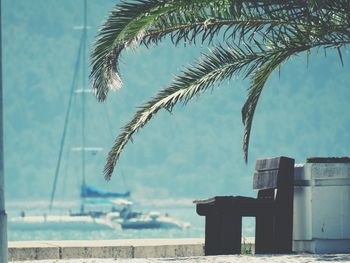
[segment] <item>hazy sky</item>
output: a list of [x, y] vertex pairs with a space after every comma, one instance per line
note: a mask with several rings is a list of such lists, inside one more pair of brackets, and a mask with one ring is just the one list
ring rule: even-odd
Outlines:
[[[88, 158], [88, 182], [108, 190], [124, 190], [128, 188], [138, 197], [204, 197], [223, 194], [251, 194], [253, 168], [256, 159], [281, 155], [293, 157], [300, 163], [310, 156], [348, 156], [350, 147], [349, 86], [349, 55], [347, 50], [343, 53], [345, 66], [341, 66], [337, 53], [330, 50], [325, 58], [323, 50], [313, 53], [308, 66], [305, 56], [294, 57], [283, 66], [279, 77], [276, 72], [269, 80], [263, 93], [257, 109], [252, 130], [248, 165], [244, 164], [242, 148], [243, 125], [241, 119], [241, 110], [249, 83], [238, 78], [225, 83], [191, 102], [185, 107], [178, 106], [171, 115], [167, 112], [160, 112], [156, 118], [134, 137], [134, 144], [127, 145], [119, 163], [119, 168], [110, 182], [105, 182], [102, 173], [105, 157], [120, 129], [131, 117], [137, 106], [155, 94], [157, 90], [169, 84], [175, 73], [194, 61], [201, 52], [208, 53], [208, 48], [175, 46], [167, 41], [157, 47], [129, 50], [122, 55], [121, 70], [125, 87], [111, 95], [105, 105], [99, 103], [90, 95], [88, 99], [87, 114], [88, 146], [105, 147], [104, 151]], [[22, 199], [49, 199], [73, 74], [81, 32], [72, 28], [81, 24], [83, 0], [3, 0], [3, 73], [4, 95], [5, 171], [7, 201]], [[81, 104], [78, 96], [74, 103], [58, 186], [58, 197], [77, 198], [81, 179], [79, 155], [68, 150], [79, 145]], [[106, 0], [88, 0], [89, 47], [91, 46], [98, 28], [116, 1]], [[126, 186], [121, 178], [123, 174], [126, 179]]]

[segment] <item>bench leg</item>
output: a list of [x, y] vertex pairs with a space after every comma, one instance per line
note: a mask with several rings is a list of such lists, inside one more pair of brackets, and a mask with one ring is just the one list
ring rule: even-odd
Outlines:
[[274, 253], [275, 240], [274, 239], [274, 216], [270, 215], [260, 215], [256, 217], [256, 224], [255, 245], [255, 254], [265, 254]]
[[222, 215], [215, 214], [213, 215], [207, 215], [206, 218], [205, 243], [205, 255], [218, 255], [237, 254], [241, 254], [241, 237], [242, 219], [240, 216]]
[[241, 252], [241, 243], [242, 221], [242, 217], [240, 216], [223, 216], [222, 219], [223, 225], [221, 238], [222, 250], [222, 254], [226, 255], [231, 254], [240, 254]]
[[207, 215], [205, 218], [205, 255], [216, 255], [220, 254], [220, 234], [221, 224], [219, 216], [215, 215]]
[[288, 208], [288, 206], [287, 205], [281, 209], [280, 208], [281, 213], [276, 215], [275, 231], [276, 253], [281, 253], [285, 254], [292, 253], [293, 230], [293, 206], [292, 208], [293, 203], [291, 203]]

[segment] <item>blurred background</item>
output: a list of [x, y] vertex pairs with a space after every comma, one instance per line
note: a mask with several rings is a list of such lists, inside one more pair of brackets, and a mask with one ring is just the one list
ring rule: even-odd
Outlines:
[[[161, 88], [165, 87], [183, 67], [193, 63], [200, 54], [209, 52], [208, 47], [181, 45], [175, 47], [167, 40], [156, 47], [131, 49], [123, 53], [120, 68], [124, 83], [122, 90], [111, 94], [105, 103], [98, 103], [92, 94], [86, 94], [86, 145], [93, 147], [102, 147], [104, 151], [87, 154], [86, 176], [89, 183], [109, 191], [131, 190], [134, 202], [143, 209], [157, 209], [167, 212], [192, 223], [192, 229], [185, 232], [130, 232], [119, 235], [109, 233], [90, 235], [91, 238], [176, 237], [204, 236], [203, 229], [204, 219], [196, 215], [192, 200], [217, 195], [241, 195], [254, 196], [252, 189], [252, 176], [256, 159], [282, 155], [292, 157], [299, 163], [312, 156], [348, 156], [350, 147], [349, 82], [349, 51], [344, 52], [344, 67], [340, 62], [337, 52], [331, 50], [325, 55], [323, 50], [312, 52], [309, 65], [305, 56], [295, 57], [282, 67], [280, 73], [275, 72], [267, 83], [256, 111], [252, 129], [248, 165], [244, 162], [242, 149], [243, 127], [241, 119], [241, 108], [245, 100], [249, 83], [238, 76], [193, 100], [185, 107], [177, 106], [171, 114], [163, 110], [134, 137], [134, 143], [127, 145], [112, 179], [107, 183], [103, 177], [103, 166], [108, 151], [123, 125], [132, 117], [138, 106], [154, 95]], [[4, 115], [4, 134], [6, 201], [9, 217], [16, 215], [24, 209], [35, 213], [47, 209], [51, 193], [74, 70], [81, 34], [83, 15], [83, 0], [2, 0]], [[81, 180], [80, 169], [80, 155], [69, 149], [80, 146], [80, 132], [81, 100], [73, 97], [72, 111], [69, 123], [56, 194], [58, 208], [74, 207], [74, 202], [78, 200]], [[100, 26], [118, 1], [113, 0], [88, 0], [87, 13], [88, 36], [87, 47], [87, 56]], [[87, 239], [88, 235], [76, 233], [54, 234], [19, 231], [9, 229], [9, 240], [58, 238], [63, 239]], [[251, 235], [250, 222], [245, 230]], [[89, 66], [87, 62], [84, 69], [89, 73]], [[80, 79], [85, 78], [80, 71]]]

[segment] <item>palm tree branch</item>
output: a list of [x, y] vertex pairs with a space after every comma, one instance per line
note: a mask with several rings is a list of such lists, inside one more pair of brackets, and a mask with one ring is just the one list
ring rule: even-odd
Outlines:
[[133, 117], [131, 121], [124, 126], [121, 133], [116, 139], [114, 144], [108, 155], [106, 164], [104, 169], [105, 179], [110, 179], [121, 153], [128, 142], [132, 140], [132, 136], [148, 123], [155, 115], [159, 110], [164, 109], [171, 112], [174, 106], [180, 102], [186, 104], [194, 97], [198, 95], [224, 80], [230, 78], [234, 75], [241, 73], [246, 77], [252, 76], [252, 83], [249, 89], [248, 98], [242, 109], [242, 118], [245, 126], [243, 147], [244, 147], [245, 160], [247, 161], [250, 134], [253, 118], [258, 101], [264, 86], [271, 73], [291, 56], [304, 51], [322, 46], [329, 48], [331, 45], [337, 49], [350, 43], [350, 40], [336, 42], [324, 41], [312, 44], [308, 43], [293, 43], [289, 46], [276, 46], [272, 49], [255, 51], [252, 47], [243, 49], [238, 46], [230, 46], [226, 49], [219, 45], [211, 54], [202, 56], [195, 65], [184, 70], [182, 75], [178, 76], [168, 87], [158, 92], [154, 98], [142, 105]]
[[[296, 26], [308, 26], [301, 24], [292, 24], [288, 21], [273, 19], [228, 19], [214, 18], [212, 19], [204, 19], [201, 21], [193, 22], [189, 21], [185, 23], [181, 24], [172, 24], [166, 27], [163, 25], [159, 28], [149, 30], [145, 32], [142, 42], [147, 45], [151, 42], [156, 42], [160, 40], [167, 35], [175, 32], [179, 35], [181, 35], [183, 39], [188, 40], [192, 40], [200, 32], [206, 31], [213, 27], [219, 27], [228, 26], [231, 28], [235, 26], [235, 31], [237, 31], [237, 27], [243, 28], [244, 27], [250, 27], [251, 31], [255, 34], [259, 31], [262, 31], [262, 28], [267, 26], [272, 29], [278, 26], [290, 27], [291, 25]], [[176, 44], [179, 42], [180, 38], [172, 41]], [[192, 30], [193, 35], [192, 39], [188, 37]], [[227, 41], [228, 39], [224, 37], [223, 41]], [[202, 44], [205, 40], [205, 38], [202, 38]], [[183, 34], [179, 34], [180, 31]], [[241, 33], [240, 35], [245, 35]], [[210, 35], [208, 33], [207, 37]]]
[[[91, 55], [92, 70], [90, 75], [97, 97], [101, 102], [105, 99], [110, 89], [120, 88], [122, 84], [118, 68], [118, 61], [121, 53], [124, 48], [143, 39], [145, 44], [145, 34], [150, 31], [149, 40], [156, 41], [155, 35], [157, 30], [164, 30], [163, 33], [159, 33], [159, 37], [176, 31], [177, 35], [174, 36], [175, 42], [185, 38], [192, 34], [191, 39], [200, 33], [204, 34], [202, 40], [211, 39], [219, 33], [221, 27], [219, 19], [227, 19], [238, 20], [243, 17], [253, 20], [280, 20], [290, 22], [292, 29], [298, 31], [301, 27], [295, 25], [316, 21], [319, 13], [318, 5], [312, 6], [316, 11], [308, 11], [308, 3], [304, 1], [260, 1], [198, 0], [187, 1], [183, 0], [139, 0], [129, 3], [123, 2], [117, 5], [103, 25]], [[239, 26], [241, 30], [237, 31], [237, 27], [233, 28], [233, 32], [230, 36], [242, 38], [248, 31], [252, 33], [263, 30], [260, 25], [254, 25], [248, 22], [244, 22]], [[288, 33], [288, 29], [282, 30], [280, 24], [276, 31], [272, 25], [265, 30], [275, 35], [279, 32]], [[189, 30], [180, 26], [181, 22], [202, 23], [202, 26], [198, 25]], [[168, 29], [162, 28], [161, 23], [169, 24]], [[324, 1], [324, 7], [329, 1]], [[212, 24], [210, 20], [217, 20]], [[174, 26], [179, 28], [169, 29]], [[309, 19], [304, 19], [305, 15]]]
[[105, 179], [110, 179], [117, 161], [121, 153], [125, 146], [135, 133], [141, 129], [145, 124], [149, 122], [160, 109], [164, 109], [171, 111], [176, 104], [180, 102], [187, 103], [194, 97], [200, 94], [219, 82], [243, 71], [251, 70], [249, 66], [252, 62], [262, 56], [262, 53], [253, 53], [250, 51], [245, 51], [237, 47], [230, 47], [226, 49], [219, 45], [210, 55], [205, 55], [192, 67], [187, 68], [182, 75], [175, 78], [174, 82], [166, 88], [162, 90], [152, 99], [141, 106], [134, 116], [131, 121], [124, 126], [121, 133], [117, 138], [111, 150], [108, 155], [104, 171]]
[[267, 58], [267, 61], [262, 63], [263, 65], [259, 70], [254, 73], [247, 101], [244, 105], [242, 109], [242, 117], [244, 126], [243, 149], [244, 154], [244, 158], [247, 163], [248, 159], [248, 152], [250, 136], [251, 128], [256, 107], [260, 97], [261, 93], [266, 82], [269, 77], [274, 70], [278, 67], [290, 56], [296, 52], [295, 50], [289, 50], [287, 51], [281, 51], [272, 55], [271, 57]]
[[117, 5], [101, 28], [98, 38], [91, 53], [91, 62], [92, 70], [90, 75], [98, 100], [102, 101], [106, 99], [109, 89], [117, 89], [121, 87], [121, 80], [118, 71], [118, 59], [122, 50], [127, 46], [141, 38], [146, 29], [150, 27], [160, 16], [178, 11], [190, 9], [196, 9], [196, 6], [204, 6], [211, 3], [218, 2], [222, 2], [225, 0], [204, 0], [200, 1], [172, 0], [165, 1], [149, 0], [140, 0], [130, 3], [123, 2]]
[[252, 82], [248, 90], [248, 96], [246, 101], [242, 109], [242, 119], [244, 126], [244, 131], [243, 146], [244, 158], [247, 163], [248, 159], [248, 152], [250, 137], [251, 130], [254, 114], [261, 94], [266, 82], [272, 73], [275, 69], [280, 67], [286, 60], [292, 56], [302, 52], [323, 46], [323, 47], [328, 48], [332, 47], [336, 49], [339, 55], [342, 62], [342, 56], [340, 51], [340, 47], [350, 44], [350, 39], [338, 41], [321, 41], [312, 44], [308, 43], [293, 43], [291, 46], [279, 47], [276, 48], [276, 52], [272, 51], [271, 53], [256, 63], [260, 64], [257, 71], [255, 71], [252, 77]]

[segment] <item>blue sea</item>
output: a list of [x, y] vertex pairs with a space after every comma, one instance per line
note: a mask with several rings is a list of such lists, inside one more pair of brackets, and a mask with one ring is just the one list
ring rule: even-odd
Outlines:
[[[125, 230], [121, 229], [112, 230], [104, 229], [91, 231], [82, 229], [77, 230], [71, 229], [43, 229], [39, 230], [27, 229], [16, 229], [16, 226], [11, 223], [11, 218], [20, 216], [21, 212], [25, 211], [26, 215], [42, 215], [48, 212], [48, 203], [43, 201], [25, 201], [7, 202], [6, 207], [9, 221], [8, 226], [8, 237], [9, 241], [42, 240], [99, 240], [122, 239], [149, 238], [204, 238], [205, 222], [204, 218], [196, 214], [195, 206], [192, 202], [193, 200], [186, 199], [182, 200], [175, 200], [171, 199], [165, 200], [145, 200], [134, 203], [133, 209], [136, 211], [158, 211], [163, 214], [167, 214], [172, 217], [191, 224], [189, 228], [183, 229], [145, 229], [139, 230], [129, 229]], [[80, 205], [75, 202], [70, 202], [66, 201], [56, 203], [55, 208], [51, 213], [58, 214], [67, 214], [68, 211], [78, 211]], [[254, 236], [254, 227], [255, 221], [251, 218], [246, 218], [243, 222], [243, 236]]]

